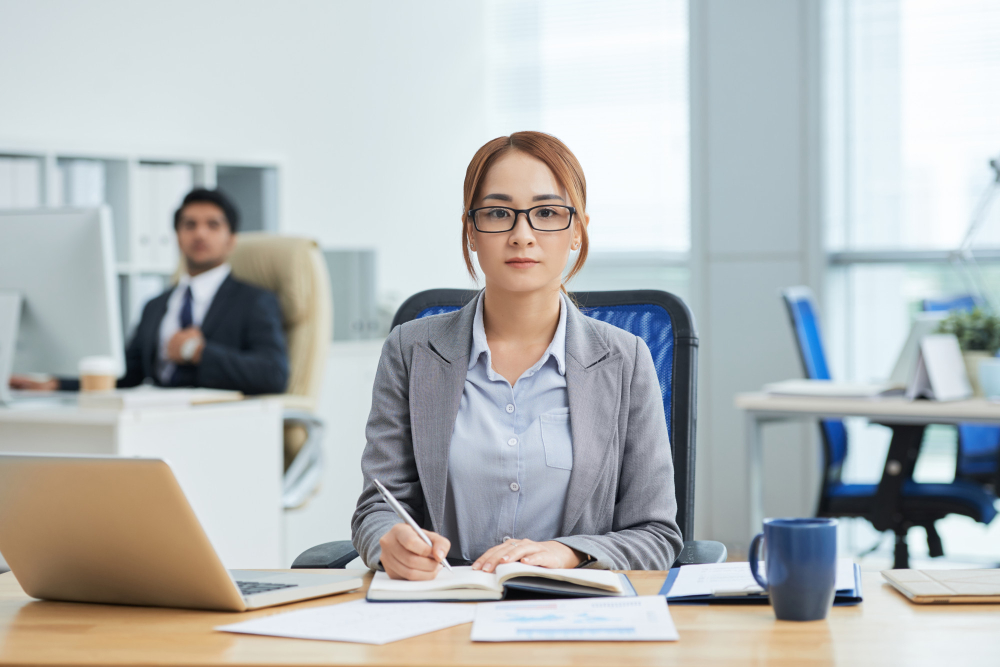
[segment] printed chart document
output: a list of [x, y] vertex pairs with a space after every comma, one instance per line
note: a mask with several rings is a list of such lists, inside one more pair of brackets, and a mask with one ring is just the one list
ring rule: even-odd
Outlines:
[[[733, 562], [728, 563], [693, 565], [682, 566], [667, 595], [668, 599], [704, 596], [758, 595], [764, 592], [752, 577], [748, 562]], [[848, 558], [838, 558], [837, 563], [835, 586], [836, 591], [855, 589], [855, 569], [853, 561]], [[760, 572], [766, 572], [764, 562], [760, 561]]]
[[306, 639], [375, 644], [384, 644], [473, 621], [475, 616], [474, 605], [454, 603], [390, 603], [374, 604], [361, 600], [339, 604], [279, 614], [240, 623], [222, 626], [214, 629], [226, 632]]
[[488, 642], [513, 641], [677, 641], [679, 637], [669, 612], [665, 598], [661, 596], [643, 596], [627, 598], [599, 598], [541, 601], [483, 603], [477, 605], [471, 640]]

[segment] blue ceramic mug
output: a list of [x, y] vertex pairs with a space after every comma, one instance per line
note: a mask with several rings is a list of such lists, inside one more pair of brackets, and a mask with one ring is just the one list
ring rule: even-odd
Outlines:
[[[836, 565], [836, 519], [781, 518], [764, 520], [764, 532], [754, 536], [749, 549], [749, 562], [752, 576], [768, 594], [777, 618], [781, 620], [807, 621], [824, 619], [832, 605], [835, 593]], [[758, 571], [760, 539], [765, 541], [766, 554], [765, 559], [766, 579]]]

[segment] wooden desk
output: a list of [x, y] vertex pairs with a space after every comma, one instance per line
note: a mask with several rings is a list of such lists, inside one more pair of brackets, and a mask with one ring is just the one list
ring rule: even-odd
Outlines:
[[[833, 608], [827, 621], [800, 623], [776, 621], [769, 606], [670, 606], [670, 610], [680, 634], [680, 642], [635, 643], [583, 642], [473, 644], [470, 640], [470, 623], [383, 646], [237, 635], [213, 631], [214, 626], [297, 609], [338, 603], [360, 598], [361, 592], [242, 614], [235, 614], [33, 601], [24, 594], [11, 573], [0, 575], [0, 665], [380, 665], [466, 665], [508, 667], [515, 665], [790, 665], [939, 665], [944, 664], [995, 665], [1000, 659], [1000, 605], [919, 606], [910, 604], [873, 573], [864, 573], [865, 603], [858, 606]], [[665, 577], [665, 572], [628, 572], [639, 594], [656, 594]]]
[[744, 437], [747, 454], [748, 511], [747, 540], [759, 531], [763, 518], [763, 498], [762, 478], [763, 456], [762, 427], [764, 423], [797, 420], [842, 419], [848, 417], [863, 417], [874, 423], [879, 423], [902, 428], [895, 428], [888, 458], [903, 461], [902, 475], [908, 478], [916, 461], [924, 426], [931, 424], [954, 424], [965, 423], [1000, 424], [1000, 403], [983, 399], [943, 402], [922, 400], [912, 401], [901, 397], [865, 398], [809, 397], [774, 395], [762, 393], [746, 393], [735, 396], [735, 404], [744, 414]]

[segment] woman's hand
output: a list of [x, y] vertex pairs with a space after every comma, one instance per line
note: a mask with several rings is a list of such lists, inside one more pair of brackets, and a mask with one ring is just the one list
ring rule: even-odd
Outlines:
[[500, 564], [515, 562], [520, 562], [541, 567], [559, 569], [568, 569], [575, 568], [585, 559], [584, 555], [557, 541], [536, 542], [526, 539], [513, 539], [502, 543], [490, 549], [479, 557], [472, 565], [473, 570], [481, 569], [487, 572], [492, 572]]
[[441, 566], [439, 561], [445, 558], [450, 549], [450, 540], [431, 531], [424, 531], [431, 541], [433, 546], [428, 546], [411, 527], [404, 523], [398, 523], [380, 539], [381, 555], [381, 564], [391, 579], [428, 580], [434, 579]]

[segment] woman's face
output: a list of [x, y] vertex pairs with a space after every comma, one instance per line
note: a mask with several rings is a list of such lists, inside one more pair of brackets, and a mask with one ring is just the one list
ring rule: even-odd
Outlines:
[[[490, 233], [477, 231], [470, 220], [468, 224], [468, 233], [488, 286], [511, 292], [529, 292], [548, 289], [558, 290], [572, 248], [579, 247], [582, 235], [578, 216], [574, 215], [571, 227], [561, 231], [537, 231], [531, 228], [524, 214], [518, 214], [514, 228], [508, 232]], [[495, 162], [480, 184], [480, 198], [474, 202], [472, 208], [497, 206], [523, 210], [546, 204], [570, 206], [568, 194], [545, 163], [520, 151], [509, 151]]]

